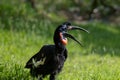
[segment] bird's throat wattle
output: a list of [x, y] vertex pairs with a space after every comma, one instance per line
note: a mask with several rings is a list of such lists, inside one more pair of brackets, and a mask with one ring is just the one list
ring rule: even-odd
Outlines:
[[60, 35], [60, 40], [63, 45], [67, 45], [68, 40], [67, 42], [67, 38], [64, 37], [62, 33], [58, 34]]
[[67, 38], [63, 39], [61, 41], [63, 45], [67, 45]]

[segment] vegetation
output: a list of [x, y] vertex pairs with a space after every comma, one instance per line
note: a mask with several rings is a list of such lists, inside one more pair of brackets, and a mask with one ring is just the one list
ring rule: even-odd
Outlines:
[[[12, 2], [9, 0], [2, 0], [0, 4], [0, 80], [31, 80], [32, 78], [29, 73], [29, 70], [25, 69], [24, 67], [26, 63], [29, 59], [32, 56], [45, 44], [53, 44], [53, 37], [54, 31], [57, 26], [63, 22], [67, 20], [64, 16], [58, 16], [52, 13], [43, 16], [43, 14], [36, 12], [31, 8], [30, 9], [29, 5], [23, 2], [15, 0]], [[82, 23], [81, 24], [77, 22], [71, 22], [75, 25], [81, 26], [90, 31], [90, 34], [78, 31], [74, 32], [69, 32], [74, 35], [79, 41], [80, 39], [84, 46], [83, 48], [73, 41], [71, 40], [70, 39], [68, 45], [66, 46], [69, 51], [69, 54], [63, 70], [57, 77], [58, 80], [119, 80], [120, 78], [120, 45], [119, 41], [120, 39], [119, 34], [120, 36], [120, 25], [100, 22], [101, 21], [94, 21]]]

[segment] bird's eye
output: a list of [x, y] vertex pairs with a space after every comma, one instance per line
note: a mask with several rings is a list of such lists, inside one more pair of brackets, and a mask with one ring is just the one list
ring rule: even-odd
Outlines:
[[62, 30], [65, 31], [68, 29], [65, 27], [63, 27]]
[[66, 24], [63, 28], [64, 28], [65, 31], [67, 28]]
[[63, 25], [60, 27], [60, 31], [67, 31], [67, 26], [65, 25]]
[[59, 30], [64, 31], [67, 29], [64, 27], [63, 27]]
[[62, 28], [62, 31], [65, 31], [65, 28]]

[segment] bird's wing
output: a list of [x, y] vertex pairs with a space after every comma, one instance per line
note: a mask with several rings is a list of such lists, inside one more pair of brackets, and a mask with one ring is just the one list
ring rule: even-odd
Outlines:
[[30, 58], [28, 62], [26, 64], [25, 68], [37, 67], [41, 65], [45, 65], [43, 64], [46, 62], [46, 58], [49, 59], [47, 58], [51, 56], [47, 56], [51, 54], [48, 53], [52, 53], [51, 50], [53, 51], [54, 50], [54, 46], [52, 45], [44, 45], [40, 50], [40, 51]]
[[[46, 59], [46, 57], [41, 56], [45, 54], [39, 53], [38, 53], [36, 54], [31, 58], [30, 59], [26, 64], [25, 68], [38, 67], [39, 65], [43, 65]], [[39, 59], [39, 60], [38, 61], [38, 59]]]
[[45, 59], [45, 54], [43, 53], [44, 45], [40, 50], [40, 51], [30, 58], [26, 64], [25, 68], [37, 67], [39, 65], [43, 65], [45, 61], [46, 57]]

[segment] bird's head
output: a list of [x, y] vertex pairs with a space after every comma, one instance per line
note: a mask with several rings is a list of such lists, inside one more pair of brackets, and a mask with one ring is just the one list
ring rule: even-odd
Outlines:
[[74, 38], [76, 37], [74, 37], [66, 31], [71, 30], [81, 30], [85, 32], [90, 33], [88, 31], [83, 28], [76, 26], [72, 26], [71, 23], [67, 22], [66, 22], [61, 25], [59, 25], [55, 31], [54, 36], [54, 40], [55, 44], [59, 44], [62, 43], [62, 45], [66, 45], [67, 43], [67, 37], [71, 38], [72, 39], [78, 43], [78, 44], [82, 45], [81, 42], [80, 42], [76, 39]]

